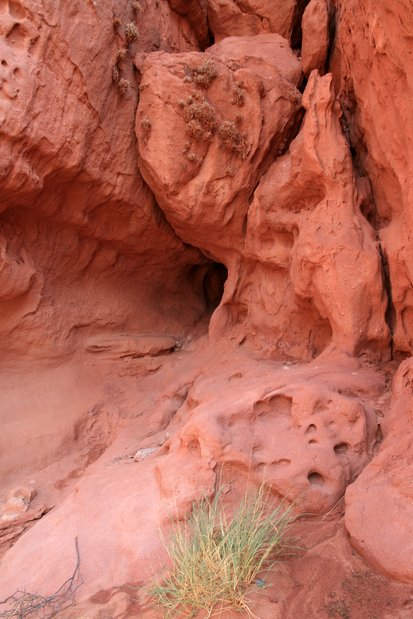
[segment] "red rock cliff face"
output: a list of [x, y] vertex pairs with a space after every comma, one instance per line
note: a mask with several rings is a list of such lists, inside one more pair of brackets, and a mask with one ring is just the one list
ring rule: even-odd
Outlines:
[[269, 577], [269, 589], [254, 599], [254, 611], [261, 619], [341, 616], [398, 618], [411, 616], [412, 537], [411, 366], [412, 337], [410, 260], [411, 94], [413, 19], [409, 2], [317, 0], [281, 2], [217, 0], [75, 1], [66, 6], [46, 0], [0, 0], [0, 188], [0, 270], [1, 432], [0, 599], [19, 589], [50, 595], [73, 573], [78, 541], [82, 581], [73, 610], [59, 611], [61, 617], [157, 617], [144, 594], [131, 594], [127, 586], [147, 583], [168, 563], [158, 529], [187, 514], [193, 501], [225, 486], [228, 505], [235, 503], [249, 484], [265, 484], [274, 495], [295, 502], [297, 513], [312, 515], [296, 525], [305, 551]]

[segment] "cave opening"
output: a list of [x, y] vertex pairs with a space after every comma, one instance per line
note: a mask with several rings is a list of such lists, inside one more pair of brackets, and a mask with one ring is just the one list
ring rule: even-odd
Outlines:
[[189, 274], [189, 278], [192, 286], [196, 291], [199, 298], [201, 298], [205, 312], [209, 317], [219, 305], [223, 296], [225, 283], [228, 276], [228, 270], [222, 263], [210, 261], [207, 264], [192, 266]]
[[225, 283], [228, 276], [227, 268], [223, 264], [214, 262], [208, 265], [203, 278], [202, 287], [207, 311], [212, 314], [212, 313], [219, 305], [223, 296]]

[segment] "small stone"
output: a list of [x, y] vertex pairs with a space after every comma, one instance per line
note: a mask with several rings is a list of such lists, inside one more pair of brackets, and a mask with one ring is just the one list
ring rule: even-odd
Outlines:
[[150, 447], [146, 448], [138, 449], [133, 459], [137, 462], [139, 462], [145, 459], [159, 448], [156, 447]]
[[13, 520], [18, 518], [23, 513], [27, 512], [31, 501], [35, 494], [35, 491], [31, 488], [21, 486], [14, 489], [9, 493], [8, 498], [2, 509], [2, 513], [1, 520]]

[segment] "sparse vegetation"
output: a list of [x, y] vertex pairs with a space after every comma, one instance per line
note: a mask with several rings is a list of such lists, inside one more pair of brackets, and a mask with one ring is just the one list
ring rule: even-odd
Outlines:
[[[129, 81], [123, 77], [124, 73], [124, 69], [123, 65], [128, 55], [128, 49], [131, 44], [139, 38], [139, 32], [134, 22], [131, 21], [124, 26], [125, 43], [124, 41], [124, 47], [117, 50], [114, 65], [112, 68], [112, 80], [117, 86], [118, 93], [123, 96], [128, 92], [130, 85]], [[113, 18], [113, 25], [114, 29], [117, 34], [122, 23], [119, 17], [115, 16]], [[132, 9], [135, 14], [140, 13], [142, 9], [141, 3], [135, 0], [132, 4]]]
[[129, 45], [138, 39], [139, 34], [136, 26], [133, 22], [129, 22], [125, 27], [125, 35], [126, 43]]
[[191, 162], [191, 163], [198, 164], [202, 163], [202, 159], [194, 153], [189, 152], [186, 156], [187, 160]]
[[246, 134], [238, 129], [239, 122], [226, 120], [222, 123], [218, 130], [222, 148], [236, 155], [243, 160], [247, 158], [249, 150], [246, 140]]
[[116, 54], [116, 64], [119, 65], [126, 59], [127, 55], [127, 51], [125, 48], [121, 48], [120, 50], [119, 48]]
[[173, 565], [170, 573], [165, 580], [152, 587], [151, 594], [156, 604], [163, 608], [167, 617], [185, 616], [192, 617], [202, 610], [206, 612], [207, 617], [230, 610], [246, 611], [251, 615], [248, 593], [252, 585], [262, 586], [262, 579], [256, 579], [272, 566], [281, 552], [286, 547], [285, 536], [292, 519], [292, 507], [287, 508], [283, 503], [270, 507], [265, 492], [261, 489], [255, 497], [246, 496], [231, 518], [225, 516], [219, 496], [211, 501], [206, 499], [195, 505], [188, 521], [175, 527], [173, 539], [167, 546]]
[[112, 68], [112, 79], [113, 83], [118, 84], [118, 83], [120, 80], [120, 73], [119, 69], [117, 65], [114, 65]]
[[132, 8], [135, 13], [141, 13], [143, 9], [141, 2], [140, 2], [137, 0], [133, 0], [132, 4]]
[[184, 79], [184, 81], [188, 82], [192, 82], [204, 89], [207, 90], [215, 79], [217, 78], [218, 74], [214, 61], [211, 59], [206, 59], [203, 63], [194, 69], [189, 69], [188, 73]]
[[5, 619], [51, 619], [59, 616], [66, 609], [73, 605], [75, 593], [82, 583], [80, 575], [80, 559], [78, 541], [75, 537], [76, 557], [76, 565], [72, 574], [61, 586], [55, 593], [45, 596], [33, 593], [18, 590], [12, 595], [0, 602], [0, 618]]
[[146, 145], [149, 139], [151, 133], [152, 127], [152, 123], [148, 117], [146, 117], [141, 120], [140, 124], [141, 128], [141, 135], [143, 144]]
[[244, 106], [245, 102], [245, 92], [242, 84], [237, 84], [234, 89], [233, 94], [233, 98], [232, 103], [240, 107]]
[[128, 92], [130, 85], [129, 81], [128, 80], [124, 78], [120, 78], [117, 84], [117, 86], [119, 94], [124, 95]]
[[214, 107], [203, 97], [199, 97], [191, 96], [184, 104], [184, 115], [187, 126], [187, 131], [190, 136], [199, 141], [207, 142], [211, 141], [217, 129], [218, 124]]

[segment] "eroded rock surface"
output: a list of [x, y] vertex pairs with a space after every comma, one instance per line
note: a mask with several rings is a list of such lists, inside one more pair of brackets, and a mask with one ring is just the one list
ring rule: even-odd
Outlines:
[[413, 510], [413, 486], [412, 482], [413, 458], [412, 406], [413, 402], [413, 362], [409, 359], [401, 364], [394, 379], [391, 414], [383, 425], [384, 440], [379, 453], [365, 469], [355, 483], [346, 492], [346, 525], [354, 545], [375, 565], [381, 570], [401, 580], [410, 582], [413, 578], [412, 536]]
[[66, 7], [50, 0], [0, 0], [0, 191], [0, 424], [0, 601], [18, 589], [50, 596], [73, 574], [79, 548], [81, 581], [73, 608], [61, 612], [62, 619], [113, 617], [159, 619], [145, 587], [170, 564], [159, 531], [168, 536], [173, 521], [186, 519], [193, 502], [222, 490], [226, 509], [233, 510], [249, 488], [263, 483], [273, 497], [293, 503], [298, 518], [293, 530], [302, 551], [268, 576], [268, 588], [251, 593], [254, 614], [261, 619], [341, 617], [407, 619], [412, 615], [411, 371], [411, 344], [411, 91], [413, 26], [409, 2], [342, 1], [180, 0], [76, 0]]
[[274, 32], [280, 34], [289, 40], [292, 30], [297, 0], [245, 0], [241, 2], [234, 0], [208, 0], [208, 13], [211, 30], [217, 41], [229, 36], [236, 36], [255, 35], [265, 32]]

